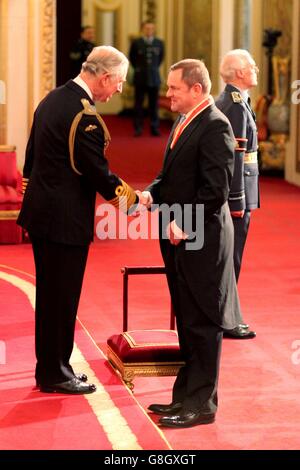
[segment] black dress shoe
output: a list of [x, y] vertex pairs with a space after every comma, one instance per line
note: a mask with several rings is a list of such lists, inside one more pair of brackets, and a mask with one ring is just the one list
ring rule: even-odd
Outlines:
[[40, 385], [40, 391], [47, 393], [55, 393], [76, 394], [87, 394], [92, 393], [96, 391], [96, 386], [93, 384], [88, 384], [81, 381], [75, 377], [68, 381], [56, 384], [46, 385]]
[[152, 129], [151, 132], [152, 136], [161, 136], [161, 134], [159, 130], [157, 129]]
[[142, 134], [142, 130], [140, 129], [136, 129], [134, 133], [134, 137], [140, 137]]
[[[82, 382], [87, 382], [88, 378], [86, 374], [82, 373], [77, 373], [76, 375], [75, 373], [75, 378], [76, 378]], [[40, 385], [40, 383], [37, 379], [36, 384], [37, 387], [41, 386]]]
[[240, 324], [242, 325], [238, 325], [236, 328], [229, 330], [224, 330], [223, 332], [223, 336], [224, 338], [241, 339], [251, 339], [255, 337], [256, 337], [256, 332], [249, 330], [249, 328], [245, 325]]
[[202, 424], [207, 424], [215, 422], [215, 414], [211, 413], [212, 414], [203, 414], [203, 412], [195, 412], [191, 411], [183, 412], [176, 415], [170, 416], [165, 416], [159, 419], [159, 424], [162, 426], [180, 428], [190, 427]]
[[163, 415], [171, 415], [178, 414], [182, 407], [182, 403], [178, 402], [177, 403], [173, 403], [165, 405], [163, 404], [151, 404], [148, 408], [149, 411], [151, 411], [156, 414]]
[[75, 377], [82, 382], [87, 382], [88, 378], [86, 374], [84, 373], [78, 373], [74, 375], [76, 376]]

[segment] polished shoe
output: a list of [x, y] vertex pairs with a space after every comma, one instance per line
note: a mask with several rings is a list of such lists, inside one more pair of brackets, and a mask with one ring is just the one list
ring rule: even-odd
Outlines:
[[177, 403], [173, 403], [165, 405], [163, 404], [151, 404], [148, 408], [149, 411], [151, 411], [156, 414], [163, 415], [171, 415], [178, 414], [182, 407], [182, 403], [178, 402]]
[[215, 414], [211, 413], [212, 414], [205, 414], [202, 412], [197, 412], [189, 411], [185, 412], [183, 411], [177, 415], [169, 416], [165, 416], [159, 419], [159, 424], [162, 426], [180, 428], [190, 427], [202, 424], [207, 424], [215, 422]]
[[[75, 378], [76, 378], [82, 382], [87, 382], [88, 378], [86, 374], [84, 373], [77, 373], [76, 375], [75, 373]], [[38, 381], [36, 381], [36, 386], [38, 387], [40, 386], [40, 382]]]
[[40, 391], [47, 393], [54, 393], [75, 394], [87, 394], [92, 393], [96, 391], [96, 386], [93, 384], [84, 383], [75, 377], [68, 381], [56, 384], [48, 385], [40, 385]]
[[225, 338], [238, 339], [251, 339], [255, 337], [256, 337], [256, 332], [249, 330], [249, 329], [248, 325], [241, 324], [236, 327], [236, 328], [229, 330], [223, 330], [223, 337]]
[[161, 136], [161, 134], [159, 130], [157, 129], [152, 129], [151, 131], [151, 135], [154, 136]]
[[134, 137], [140, 137], [142, 134], [142, 130], [140, 129], [136, 129], [134, 133]]
[[82, 382], [87, 382], [88, 378], [88, 376], [84, 373], [77, 373], [76, 375], [75, 373], [75, 378], [76, 378]]

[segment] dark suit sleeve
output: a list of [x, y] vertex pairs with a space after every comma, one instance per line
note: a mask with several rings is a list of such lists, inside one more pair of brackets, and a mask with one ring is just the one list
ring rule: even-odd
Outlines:
[[160, 187], [162, 179], [163, 174], [163, 170], [160, 171], [160, 172], [150, 185], [146, 188], [145, 189], [145, 190], [150, 192], [153, 199], [153, 204], [160, 204]]
[[244, 175], [244, 157], [247, 146], [247, 112], [243, 105], [239, 103], [233, 103], [229, 110], [225, 113], [231, 124], [236, 141], [235, 158], [234, 173], [229, 196], [229, 206], [231, 211], [240, 211], [245, 209], [245, 198]]
[[[93, 188], [107, 200], [117, 206], [118, 195], [121, 197], [126, 197], [128, 208], [138, 202], [138, 198], [130, 186], [110, 171], [107, 159], [104, 154], [104, 132], [98, 120], [93, 116], [84, 116], [81, 120], [77, 127], [74, 150], [74, 157], [77, 170], [89, 181]], [[92, 130], [86, 130], [92, 127]]]
[[[229, 123], [221, 119], [212, 121], [208, 126], [203, 137], [198, 145], [198, 157], [199, 175], [200, 179], [196, 197], [190, 209], [184, 209], [183, 220], [191, 220], [191, 214], [186, 214], [187, 211], [192, 211], [193, 218], [196, 213], [196, 204], [204, 204], [204, 218], [206, 220], [219, 210], [224, 203], [228, 200], [230, 186], [233, 172], [235, 140]], [[176, 220], [177, 225], [184, 230], [184, 226]]]

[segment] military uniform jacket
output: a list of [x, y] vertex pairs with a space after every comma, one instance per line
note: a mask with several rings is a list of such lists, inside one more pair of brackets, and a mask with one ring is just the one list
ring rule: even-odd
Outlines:
[[230, 122], [236, 139], [235, 162], [234, 174], [229, 197], [229, 205], [231, 211], [251, 210], [259, 207], [259, 184], [258, 179], [259, 175], [257, 157], [258, 142], [257, 139], [257, 129], [255, 121], [255, 116], [250, 106], [244, 98], [244, 95], [234, 86], [228, 84], [224, 90], [216, 101], [217, 107], [226, 115]]
[[55, 242], [80, 245], [88, 244], [93, 238], [95, 203], [96, 192], [100, 193], [105, 199], [117, 205], [119, 195], [125, 197], [130, 207], [136, 200], [136, 195], [119, 177], [111, 173], [108, 167], [108, 163], [104, 155], [105, 137], [103, 128], [95, 114], [86, 114], [82, 114], [73, 137], [73, 158], [71, 159], [69, 142], [70, 132], [74, 118], [84, 111], [82, 102], [82, 98], [93, 113], [93, 102], [82, 88], [71, 80], [64, 85], [50, 92], [36, 109], [30, 136], [27, 146], [23, 174], [25, 182], [28, 182], [18, 222], [32, 234]]
[[[158, 176], [148, 188], [156, 204], [180, 204], [185, 212], [184, 204], [189, 204], [193, 212], [196, 204], [204, 204], [204, 244], [201, 249], [193, 250], [185, 250], [186, 241], [182, 241], [176, 248], [176, 263], [179, 271], [189, 285], [192, 295], [202, 311], [214, 322], [226, 328], [233, 328], [237, 325], [233, 316], [234, 306], [238, 303], [233, 268], [233, 226], [227, 202], [233, 173], [235, 140], [230, 126], [227, 120], [214, 104], [201, 112], [185, 129], [171, 150], [170, 145], [172, 133], [167, 146], [162, 170]], [[168, 271], [168, 251], [169, 242], [161, 243], [163, 257]], [[177, 226], [185, 227], [176, 218]]]
[[151, 44], [147, 44], [144, 38], [141, 37], [133, 41], [130, 48], [129, 55], [130, 61], [134, 69], [134, 76], [133, 81], [134, 85], [142, 86], [159, 87], [161, 82], [160, 78], [159, 69], [160, 66], [164, 57], [164, 43], [159, 39], [154, 37]]

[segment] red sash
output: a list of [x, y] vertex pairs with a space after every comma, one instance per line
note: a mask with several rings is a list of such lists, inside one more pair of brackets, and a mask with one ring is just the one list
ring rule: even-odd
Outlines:
[[172, 141], [170, 147], [172, 149], [176, 143], [182, 133], [185, 129], [195, 117], [214, 102], [213, 98], [210, 94], [207, 98], [197, 105], [187, 119], [184, 120], [181, 124], [177, 125], [177, 126], [174, 132]]

